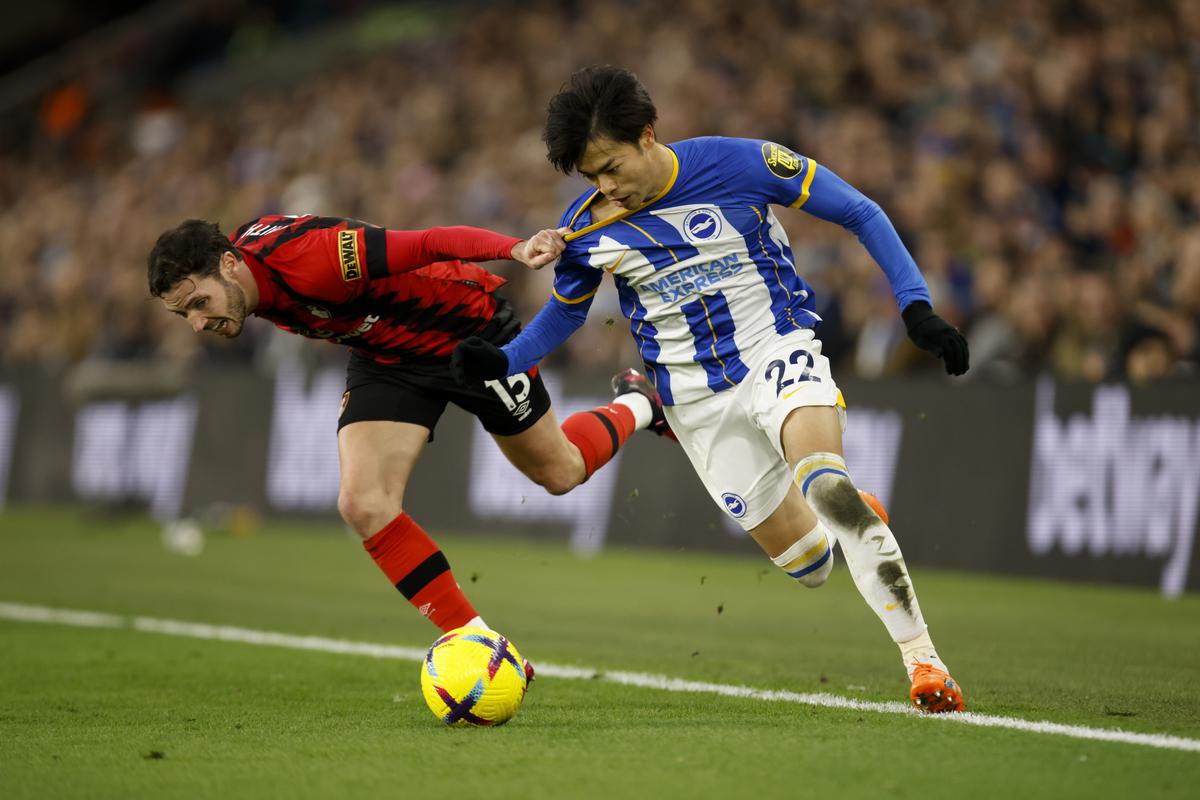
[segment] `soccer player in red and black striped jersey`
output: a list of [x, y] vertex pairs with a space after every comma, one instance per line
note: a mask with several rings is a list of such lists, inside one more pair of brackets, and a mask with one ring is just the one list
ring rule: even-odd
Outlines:
[[609, 405], [572, 415], [559, 427], [537, 368], [500, 380], [463, 387], [450, 374], [450, 357], [459, 341], [476, 336], [500, 346], [521, 329], [508, 302], [496, 292], [506, 281], [473, 262], [512, 259], [534, 268], [553, 262], [566, 246], [559, 230], [544, 230], [525, 240], [464, 226], [412, 231], [388, 230], [351, 219], [310, 216], [266, 216], [248, 222], [227, 238], [215, 224], [191, 219], [160, 235], [147, 261], [150, 292], [199, 331], [237, 337], [248, 314], [255, 314], [290, 332], [345, 345], [352, 349], [338, 430], [341, 477], [338, 508], [383, 572], [414, 606], [443, 630], [484, 623], [458, 586], [440, 549], [403, 509], [403, 489], [446, 404], [453, 403], [478, 417], [513, 465], [552, 494], [563, 494], [584, 481], [611, 458], [631, 433], [663, 419], [657, 395], [632, 392], [620, 395]]

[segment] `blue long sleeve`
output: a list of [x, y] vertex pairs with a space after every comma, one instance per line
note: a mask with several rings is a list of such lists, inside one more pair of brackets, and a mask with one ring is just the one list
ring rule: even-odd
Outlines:
[[809, 197], [801, 209], [819, 218], [839, 224], [854, 233], [886, 275], [901, 310], [918, 299], [932, 304], [927, 285], [910, 253], [904, 245], [890, 220], [877, 203], [868, 198], [827, 168], [819, 167], [814, 178]]
[[513, 375], [527, 370], [540, 362], [544, 356], [565, 342], [585, 321], [590, 303], [573, 305], [565, 304], [556, 299], [551, 299], [520, 334], [501, 348], [509, 360], [508, 374]]

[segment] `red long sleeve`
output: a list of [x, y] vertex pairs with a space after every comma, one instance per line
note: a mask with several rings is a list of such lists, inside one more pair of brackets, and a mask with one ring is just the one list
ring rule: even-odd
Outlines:
[[[350, 346], [385, 364], [442, 364], [463, 336], [485, 329], [497, 310], [497, 301], [492, 295], [506, 280], [471, 261], [507, 259], [518, 239], [471, 227], [452, 227], [415, 231], [393, 231], [346, 218], [272, 215], [251, 220], [231, 238], [255, 280], [259, 299], [253, 311], [287, 331]], [[430, 267], [417, 273], [407, 274], [421, 267]]]
[[439, 261], [454, 260], [473, 261], [510, 260], [512, 248], [522, 239], [496, 233], [489, 230], [467, 226], [449, 226], [416, 231], [387, 230], [387, 265], [390, 273], [397, 274], [413, 270]]

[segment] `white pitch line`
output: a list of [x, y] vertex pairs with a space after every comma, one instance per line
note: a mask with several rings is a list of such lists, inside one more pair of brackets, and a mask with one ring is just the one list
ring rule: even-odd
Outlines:
[[[629, 686], [675, 692], [697, 693], [770, 702], [783, 702], [828, 708], [904, 715], [937, 721], [1016, 730], [1081, 739], [1139, 745], [1171, 750], [1200, 752], [1200, 740], [1165, 734], [1150, 734], [972, 713], [925, 715], [905, 703], [864, 701], [823, 693], [804, 693], [684, 680], [663, 675], [563, 666], [538, 662], [537, 676], [579, 680], [598, 680]], [[0, 619], [95, 628], [129, 629], [141, 632], [303, 650], [417, 662], [424, 658], [426, 649], [343, 640], [137, 616], [129, 617], [99, 612], [61, 609], [12, 603], [0, 603]]]

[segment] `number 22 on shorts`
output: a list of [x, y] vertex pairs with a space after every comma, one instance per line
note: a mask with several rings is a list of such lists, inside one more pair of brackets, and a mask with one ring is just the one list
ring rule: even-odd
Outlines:
[[[810, 352], [803, 349], [797, 349], [791, 353], [786, 363], [783, 359], [775, 359], [769, 363], [763, 376], [768, 380], [774, 379], [776, 386], [776, 395], [784, 397], [790, 396], [791, 392], [784, 394], [786, 388], [795, 384], [809, 381], [820, 383], [821, 379], [811, 373], [814, 363], [814, 359]], [[789, 371], [795, 373], [799, 367], [799, 374], [792, 377], [788, 377], [789, 367], [794, 368]]]

